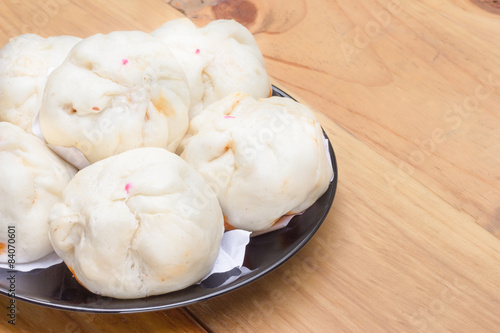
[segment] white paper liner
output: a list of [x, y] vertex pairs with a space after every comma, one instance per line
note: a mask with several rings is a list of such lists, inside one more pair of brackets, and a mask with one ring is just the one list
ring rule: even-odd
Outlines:
[[226, 231], [223, 236], [219, 253], [213, 268], [200, 282], [201, 286], [207, 288], [211, 288], [223, 286], [235, 280], [241, 276], [245, 275], [251, 272], [248, 268], [243, 267], [243, 263], [247, 246], [250, 240], [250, 236], [251, 232], [243, 230], [237, 229], [236, 230]]
[[46, 256], [38, 260], [32, 262], [26, 263], [15, 263], [13, 268], [10, 267], [10, 264], [6, 263], [0, 263], [0, 268], [3, 269], [17, 271], [28, 272], [37, 269], [44, 269], [62, 262], [62, 260], [54, 251]]

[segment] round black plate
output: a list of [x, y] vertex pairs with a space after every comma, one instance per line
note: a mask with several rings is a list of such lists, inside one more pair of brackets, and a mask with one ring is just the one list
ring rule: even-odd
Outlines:
[[[40, 269], [28, 272], [15, 272], [15, 298], [44, 306], [66, 310], [101, 313], [126, 313], [152, 311], [184, 306], [224, 294], [241, 287], [264, 276], [282, 264], [290, 258], [310, 240], [328, 214], [334, 198], [338, 178], [336, 161], [333, 149], [329, 141], [329, 148], [334, 174], [334, 178], [325, 194], [312, 206], [301, 215], [293, 218], [287, 227], [262, 235], [253, 237], [247, 247], [244, 265], [254, 271], [225, 286], [214, 288], [203, 288], [197, 284], [179, 291], [161, 295], [138, 299], [125, 300], [99, 296], [88, 291], [78, 283], [63, 263], [44, 269]], [[9, 297], [9, 289], [10, 283], [7, 279], [10, 275], [6, 270], [0, 269], [0, 293]], [[273, 86], [273, 95], [291, 98], [288, 94]]]

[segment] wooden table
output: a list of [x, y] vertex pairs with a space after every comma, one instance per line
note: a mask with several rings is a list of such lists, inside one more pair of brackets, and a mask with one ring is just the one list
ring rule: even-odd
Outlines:
[[[0, 44], [5, 44], [11, 36], [31, 32], [46, 36], [66, 34], [82, 37], [119, 30], [141, 30], [150, 32], [167, 20], [188, 15], [200, 26], [212, 18], [235, 18], [251, 29], [266, 59], [268, 71], [274, 83], [314, 109], [333, 144], [339, 165], [338, 191], [331, 212], [316, 235], [296, 256], [267, 276], [234, 292], [184, 308], [148, 313], [107, 315], [66, 312], [19, 302], [16, 326], [9, 325], [4, 314], [0, 319], [1, 330], [12, 332], [180, 332], [500, 332], [500, 326], [500, 78], [500, 15], [495, 1], [443, 0], [378, 0], [372, 1], [282, 0], [269, 2], [258, 0], [201, 1], [131, 1], [5, 0], [0, 3]], [[4, 310], [10, 299], [1, 296], [0, 307]]]

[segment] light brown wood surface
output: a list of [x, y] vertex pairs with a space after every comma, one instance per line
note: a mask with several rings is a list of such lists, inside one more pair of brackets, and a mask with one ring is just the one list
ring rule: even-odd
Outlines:
[[[215, 18], [237, 18], [252, 31], [265, 57], [273, 82], [313, 109], [333, 144], [339, 166], [338, 189], [331, 212], [313, 239], [292, 259], [267, 276], [234, 292], [185, 308], [149, 313], [110, 315], [71, 313], [19, 302], [16, 326], [9, 325], [4, 315], [0, 322], [0, 329], [11, 332], [205, 331], [222, 332], [500, 332], [500, 324], [500, 95], [500, 18], [493, 2], [460, 0], [353, 0], [349, 1], [297, 0], [268, 2], [261, 0], [197, 1], [128, 1], [0, 0], [0, 45], [16, 34], [32, 32], [45, 36], [65, 34], [86, 37], [99, 32], [137, 29], [149, 32], [167, 20], [187, 15], [201, 25]], [[0, 297], [0, 307], [5, 308], [9, 298]]]

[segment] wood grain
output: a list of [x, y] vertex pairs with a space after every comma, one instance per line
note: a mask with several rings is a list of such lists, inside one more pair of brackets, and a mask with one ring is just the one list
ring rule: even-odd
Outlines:
[[[51, 309], [20, 301], [16, 301], [16, 308], [17, 312], [15, 325], [8, 324], [4, 317], [0, 323], [0, 331], [5, 332], [29, 332], [52, 333], [58, 332], [71, 333], [121, 332], [171, 332], [175, 333], [180, 332], [194, 332], [201, 333], [206, 331], [188, 312], [183, 309], [161, 311], [146, 313], [124, 314], [104, 314], [82, 313]], [[0, 305], [3, 310], [9, 305], [9, 298], [2, 295], [0, 298]]]
[[271, 2], [262, 0], [166, 0], [164, 1], [189, 18], [199, 26], [203, 26], [213, 20], [220, 19], [232, 19], [242, 24], [254, 34], [263, 32], [268, 33], [282, 33], [294, 27], [307, 16], [307, 6], [305, 0], [274, 0]]
[[480, 7], [484, 9], [493, 13], [500, 14], [500, 2], [497, 0], [472, 0], [472, 2], [476, 4]]
[[[98, 32], [137, 29], [151, 31], [168, 19], [185, 15], [201, 26], [216, 18], [236, 18], [254, 32], [274, 83], [314, 109], [333, 144], [339, 165], [338, 191], [331, 212], [316, 235], [296, 256], [266, 277], [234, 292], [179, 310], [115, 316], [70, 313], [23, 304], [18, 318], [26, 330], [44, 325], [43, 320], [50, 320], [53, 331], [63, 331], [68, 322], [74, 321], [82, 331], [139, 330], [142, 324], [153, 331], [173, 329], [224, 332], [499, 332], [500, 320], [497, 314], [500, 303], [500, 97], [500, 21], [497, 14], [479, 6], [473, 0], [354, 0], [350, 1], [298, 0], [265, 2], [260, 0], [148, 1], [10, 1], [0, 2], [0, 43], [21, 32], [36, 32], [44, 36], [70, 34], [85, 37]], [[4, 321], [0, 321], [0, 329], [13, 329]], [[47, 9], [46, 3], [61, 4], [56, 9]], [[8, 299], [0, 297], [2, 307]]]
[[44, 0], [31, 0], [27, 1], [15, 0], [0, 1], [0, 41], [1, 45], [5, 44], [9, 38], [25, 33], [34, 33], [45, 37], [61, 35], [71, 35], [83, 38], [99, 33], [107, 33], [118, 30], [137, 30], [150, 32], [169, 20], [181, 17], [179, 13], [166, 4], [156, 0], [138, 1], [122, 1], [114, 0], [108, 1], [100, 0], [96, 1]]

